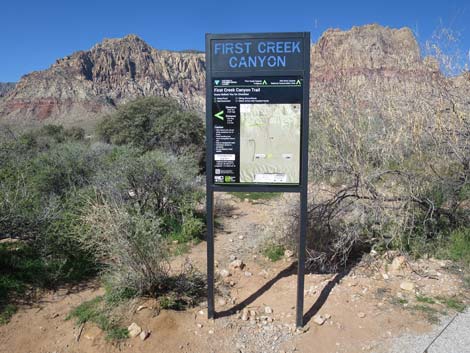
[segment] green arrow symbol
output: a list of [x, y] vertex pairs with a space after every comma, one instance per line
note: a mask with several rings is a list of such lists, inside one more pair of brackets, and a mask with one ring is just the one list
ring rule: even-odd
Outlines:
[[299, 80], [297, 80], [296, 83], [296, 85], [301, 85], [301, 81]]
[[262, 82], [263, 85], [266, 85], [267, 83], [266, 79], [265, 81], [264, 79]]
[[223, 117], [224, 111], [225, 110], [222, 110], [217, 113], [213, 116], [223, 121], [224, 119], [224, 115]]

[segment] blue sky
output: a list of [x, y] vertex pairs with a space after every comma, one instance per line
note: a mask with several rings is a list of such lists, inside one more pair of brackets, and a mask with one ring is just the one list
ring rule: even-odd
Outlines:
[[24, 74], [49, 67], [57, 58], [63, 57], [77, 50], [87, 49], [104, 38], [121, 37], [130, 33], [137, 34], [155, 48], [179, 50], [186, 49], [204, 49], [204, 33], [295, 31], [310, 31], [314, 41], [328, 28], [348, 29], [353, 26], [374, 23], [394, 27], [409, 26], [418, 36], [418, 40], [424, 42], [441, 23], [460, 33], [460, 50], [468, 53], [470, 46], [470, 2], [466, 0], [422, 0], [362, 1], [321, 0], [301, 1], [228, 0], [210, 1], [156, 0], [150, 1], [134, 0], [122, 1], [82, 0], [78, 1], [26, 0], [10, 1], [0, 3], [0, 82], [17, 81]]

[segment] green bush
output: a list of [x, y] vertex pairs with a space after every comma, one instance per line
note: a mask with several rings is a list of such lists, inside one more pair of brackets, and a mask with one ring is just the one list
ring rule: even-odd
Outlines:
[[444, 257], [457, 261], [461, 262], [466, 265], [470, 266], [470, 227], [463, 227], [455, 230], [451, 233], [448, 239], [444, 245], [444, 249], [440, 253], [444, 255]]
[[263, 252], [264, 256], [265, 256], [270, 260], [274, 262], [278, 261], [279, 260], [284, 256], [284, 252], [285, 250], [284, 246], [278, 244], [270, 243], [265, 248]]
[[149, 97], [138, 99], [119, 107], [117, 111], [104, 119], [98, 126], [98, 132], [102, 139], [108, 143], [120, 145], [128, 144], [146, 150], [150, 150], [158, 148], [178, 154], [189, 153], [196, 154], [199, 159], [203, 157], [204, 145], [204, 128], [202, 118], [195, 113], [183, 111], [178, 103], [172, 99], [159, 97]]

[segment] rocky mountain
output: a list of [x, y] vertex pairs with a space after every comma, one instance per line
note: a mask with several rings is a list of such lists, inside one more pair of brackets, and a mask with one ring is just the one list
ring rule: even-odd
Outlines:
[[14, 89], [16, 84], [11, 82], [0, 82], [0, 99], [5, 96], [8, 92]]
[[0, 118], [11, 120], [35, 119], [40, 120], [56, 120], [67, 123], [92, 117], [114, 109], [117, 105], [137, 97], [154, 95], [175, 97], [187, 108], [202, 110], [204, 98], [202, 94], [205, 83], [205, 71], [204, 54], [181, 52], [160, 51], [151, 47], [134, 34], [120, 39], [106, 39], [87, 51], [80, 51], [56, 61], [49, 69], [28, 74], [23, 77], [17, 85], [0, 104]]
[[[0, 102], [0, 120], [55, 121], [70, 123], [93, 120], [99, 115], [114, 109], [117, 105], [137, 97], [154, 95], [174, 97], [186, 107], [200, 111], [204, 110], [205, 67], [204, 54], [192, 51], [178, 52], [159, 50], [151, 47], [134, 34], [120, 39], [107, 39], [86, 51], [80, 51], [58, 60], [49, 69], [28, 74]], [[449, 101], [470, 111], [470, 103], [467, 97], [470, 90], [470, 74], [455, 78], [447, 78], [440, 72], [438, 63], [434, 59], [421, 57], [419, 46], [412, 32], [407, 28], [393, 29], [375, 25], [367, 25], [344, 31], [332, 29], [325, 32], [311, 48], [311, 109], [332, 112], [339, 108], [344, 110], [350, 104], [364, 112], [384, 114], [384, 106], [393, 107], [393, 114], [404, 114], [423, 110], [423, 105], [435, 105], [436, 101]]]
[[368, 25], [360, 27], [353, 27], [350, 31], [329, 30], [324, 33], [316, 44], [312, 44], [311, 57], [312, 66], [311, 73], [312, 95], [311, 106], [315, 111], [356, 110], [362, 113], [403, 115], [429, 112], [429, 109], [448, 109], [451, 104], [470, 113], [470, 101], [467, 97], [470, 90], [470, 77], [468, 73], [456, 78], [445, 77], [441, 72], [437, 60], [430, 57], [422, 58], [419, 46], [411, 30], [407, 28], [393, 29], [375, 25]]

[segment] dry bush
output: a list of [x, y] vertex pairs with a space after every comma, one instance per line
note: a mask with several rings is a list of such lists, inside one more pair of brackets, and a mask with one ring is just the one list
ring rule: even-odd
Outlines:
[[[468, 208], [470, 196], [470, 113], [463, 90], [456, 90], [452, 79], [439, 74], [429, 83], [417, 84], [412, 94], [398, 82], [386, 84], [378, 82], [365, 84], [360, 80], [355, 80], [338, 69], [335, 80], [319, 88], [323, 92], [311, 112], [311, 130], [309, 159], [310, 179], [308, 259], [310, 267], [323, 271], [335, 270], [365, 250], [372, 248], [379, 249], [396, 248], [418, 255], [429, 251], [434, 241], [445, 240], [453, 230], [468, 226], [470, 219]], [[276, 216], [272, 231], [296, 239], [298, 235], [299, 202], [287, 202]]]
[[156, 292], [158, 287], [170, 274], [168, 245], [160, 233], [160, 219], [148, 215], [130, 214], [124, 207], [117, 205], [112, 205], [103, 200], [89, 204], [87, 213], [84, 218], [84, 222], [88, 225], [89, 229], [87, 233], [82, 234], [80, 241], [85, 248], [91, 251], [107, 265], [107, 277], [112, 286], [116, 288], [132, 288], [139, 294], [147, 294]]
[[204, 286], [199, 274], [186, 265], [180, 272], [172, 272], [170, 266], [170, 258], [172, 254], [170, 243], [175, 239], [181, 242], [193, 241], [203, 233], [203, 223], [195, 214], [194, 209], [200, 197], [197, 169], [193, 160], [154, 150], [138, 156], [135, 149], [120, 147], [113, 153], [112, 168], [104, 170], [93, 179], [94, 192], [93, 197], [89, 198], [82, 221], [87, 229], [79, 236], [82, 248], [94, 254], [104, 265], [106, 282], [111, 290], [117, 292], [128, 290], [138, 295], [149, 295], [157, 297], [171, 293], [180, 298], [188, 287], [193, 288], [193, 292], [198, 294]]
[[120, 293], [124, 291], [129, 291], [135, 295], [147, 295], [171, 300], [174, 304], [173, 308], [179, 309], [193, 304], [202, 298], [205, 293], [205, 282], [203, 276], [195, 270], [189, 262], [185, 262], [180, 270], [171, 269], [170, 262], [171, 253], [168, 239], [161, 234], [162, 219], [154, 214], [144, 214], [129, 212], [123, 205], [111, 204], [102, 199], [90, 203], [88, 211], [83, 220], [89, 227], [88, 232], [82, 234], [79, 240], [83, 247], [91, 251], [105, 263], [105, 269], [104, 278], [110, 293]]

